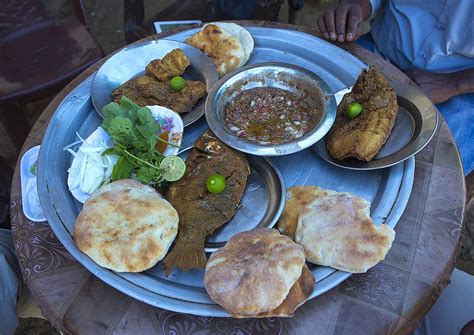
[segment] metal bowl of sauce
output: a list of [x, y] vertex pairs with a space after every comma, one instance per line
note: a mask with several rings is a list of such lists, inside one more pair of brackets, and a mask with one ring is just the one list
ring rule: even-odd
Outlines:
[[228, 145], [237, 150], [251, 154], [263, 156], [277, 156], [291, 154], [302, 150], [312, 145], [325, 136], [334, 122], [336, 114], [336, 103], [333, 93], [325, 82], [317, 75], [305, 69], [295, 65], [277, 62], [268, 62], [246, 66], [227, 75], [218, 81], [208, 96], [205, 105], [205, 113], [208, 124], [215, 135]]

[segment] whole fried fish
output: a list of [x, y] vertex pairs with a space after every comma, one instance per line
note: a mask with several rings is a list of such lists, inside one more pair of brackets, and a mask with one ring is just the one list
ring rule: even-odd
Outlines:
[[[396, 94], [386, 78], [371, 65], [368, 71], [364, 69], [358, 78], [351, 92], [345, 95], [337, 110], [336, 120], [328, 135], [326, 142], [327, 148], [331, 156], [340, 160], [351, 157], [367, 162], [372, 160], [389, 137], [397, 115], [398, 107]], [[358, 116], [351, 120], [346, 116], [346, 112], [348, 105], [357, 101], [363, 106], [363, 110]]]
[[[209, 129], [203, 136], [196, 141], [195, 145], [186, 161], [187, 168], [185, 176], [170, 186], [165, 195], [166, 199], [170, 202], [177, 211], [179, 216], [179, 233], [172, 249], [164, 260], [163, 267], [165, 274], [168, 275], [174, 266], [185, 271], [204, 268], [207, 262], [204, 250], [205, 238], [217, 229], [232, 219], [243, 195], [250, 172], [249, 164], [245, 155], [230, 148], [216, 138]], [[213, 173], [218, 173], [225, 177], [226, 186], [223, 192], [215, 194], [208, 192], [206, 186], [206, 180]]]

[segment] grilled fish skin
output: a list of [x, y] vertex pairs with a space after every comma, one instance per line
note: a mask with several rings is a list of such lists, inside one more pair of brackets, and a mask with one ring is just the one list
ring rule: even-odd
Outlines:
[[160, 81], [166, 81], [176, 76], [182, 75], [190, 64], [190, 60], [188, 58], [180, 48], [178, 48], [173, 50], [167, 54], [161, 59], [157, 59], [150, 62], [146, 67], [145, 71], [147, 75], [155, 78]]
[[[195, 145], [186, 161], [187, 170], [183, 178], [171, 185], [165, 194], [166, 199], [170, 202], [177, 211], [180, 219], [178, 232], [178, 236], [173, 247], [164, 260], [163, 267], [165, 274], [168, 276], [174, 266], [185, 271], [204, 268], [207, 262], [204, 250], [205, 238], [217, 229], [232, 219], [243, 195], [250, 172], [250, 168], [245, 154], [235, 151], [216, 138], [209, 129], [203, 136], [196, 141]], [[226, 180], [226, 186], [223, 192], [216, 194], [208, 192], [205, 185], [208, 177], [214, 173], [218, 173], [224, 176]]]
[[181, 91], [177, 92], [173, 91], [170, 87], [169, 82], [162, 82], [148, 76], [142, 76], [128, 81], [117, 88], [112, 92], [115, 102], [119, 103], [122, 95], [124, 95], [142, 107], [149, 105], [158, 105], [166, 107], [178, 113], [190, 112], [194, 106], [202, 97], [206, 95], [206, 85], [200, 81], [186, 81], [186, 85]]
[[[379, 151], [388, 138], [393, 127], [398, 110], [397, 98], [395, 92], [387, 80], [375, 67], [371, 66], [368, 71], [364, 69], [358, 78], [351, 92], [345, 95], [337, 110], [336, 120], [327, 137], [326, 144], [328, 151], [333, 158], [340, 160], [351, 157], [368, 162], [372, 160]], [[351, 120], [346, 116], [346, 112], [348, 105], [355, 102], [360, 103], [363, 107], [363, 111], [355, 118]]]

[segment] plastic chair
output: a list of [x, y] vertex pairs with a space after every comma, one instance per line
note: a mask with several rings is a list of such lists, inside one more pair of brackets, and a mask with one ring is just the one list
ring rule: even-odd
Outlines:
[[0, 2], [0, 120], [4, 126], [11, 141], [19, 152], [29, 131], [29, 127], [26, 117], [26, 103], [44, 98], [57, 92], [76, 76], [88, 67], [104, 56], [103, 51], [88, 30], [83, 0], [73, 0], [74, 5], [77, 16], [60, 25], [55, 24], [48, 16], [40, 0], [12, 0]]

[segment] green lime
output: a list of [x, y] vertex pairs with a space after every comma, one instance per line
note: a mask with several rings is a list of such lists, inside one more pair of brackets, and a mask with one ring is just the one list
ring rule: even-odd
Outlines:
[[221, 175], [217, 173], [214, 173], [209, 176], [206, 182], [206, 187], [209, 192], [214, 193], [221, 193], [225, 188], [226, 184], [224, 176]]
[[176, 76], [172, 78], [170, 82], [170, 86], [173, 91], [178, 92], [182, 90], [186, 85], [186, 81], [183, 77], [179, 76]]
[[177, 156], [168, 156], [164, 158], [161, 162], [159, 167], [164, 170], [163, 176], [165, 180], [171, 182], [179, 180], [184, 174], [186, 170], [186, 165], [183, 159]]
[[359, 115], [363, 110], [363, 106], [359, 103], [355, 102], [350, 104], [347, 109], [346, 114], [349, 119], [353, 119]]

